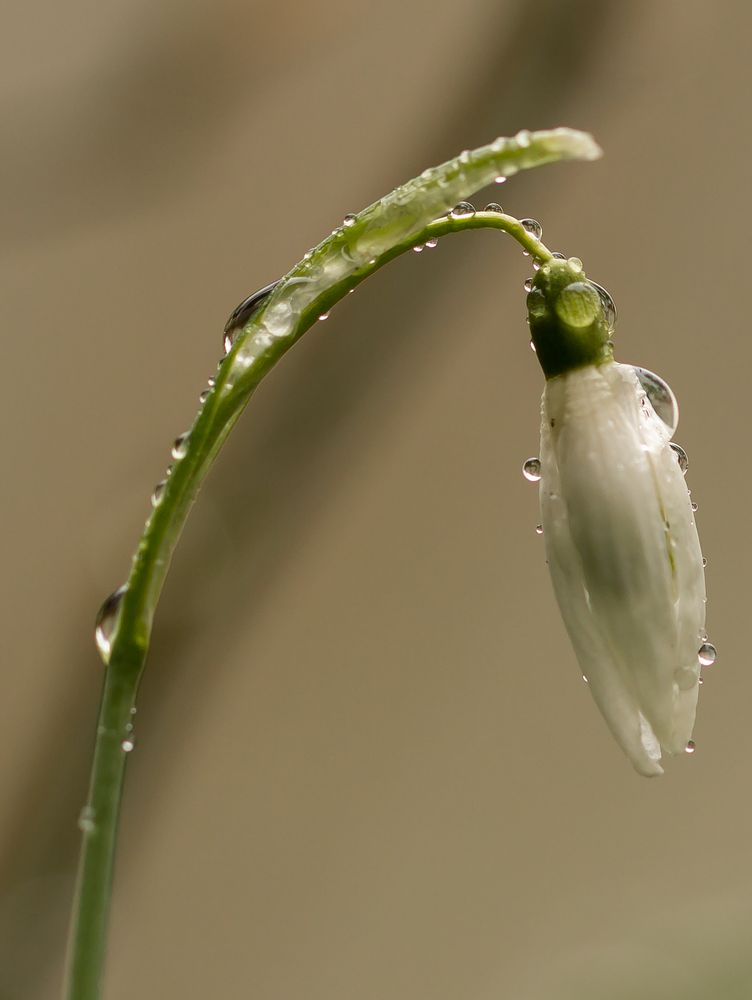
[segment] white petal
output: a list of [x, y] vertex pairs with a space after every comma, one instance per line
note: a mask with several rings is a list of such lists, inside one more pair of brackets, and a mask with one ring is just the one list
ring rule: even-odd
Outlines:
[[687, 490], [665, 428], [652, 409], [631, 367], [611, 363], [572, 371], [548, 382], [543, 396], [541, 446], [541, 515], [552, 578], [562, 614], [590, 689], [618, 742], [642, 774], [659, 774], [660, 747], [673, 754], [684, 748], [691, 733], [697, 697], [699, 631], [704, 623], [704, 580], [701, 555]]

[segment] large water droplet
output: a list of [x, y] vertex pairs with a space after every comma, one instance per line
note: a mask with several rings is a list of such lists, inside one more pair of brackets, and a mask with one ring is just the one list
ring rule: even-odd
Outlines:
[[702, 666], [709, 666], [715, 663], [717, 656], [717, 651], [713, 643], [705, 642], [700, 647], [698, 651], [698, 660]]
[[187, 453], [189, 433], [185, 432], [177, 437], [174, 442], [171, 451], [172, 457], [176, 460], [182, 459]]
[[503, 214], [503, 209], [501, 205], [495, 202], [491, 202], [485, 206], [483, 212], [492, 212], [499, 213]]
[[113, 638], [117, 628], [122, 600], [127, 588], [123, 585], [117, 589], [105, 599], [97, 614], [95, 624], [95, 643], [103, 659], [108, 663]]
[[646, 369], [634, 366], [634, 370], [641, 385], [656, 414], [668, 429], [671, 437], [675, 432], [678, 424], [679, 416], [678, 404], [673, 392], [668, 384], [660, 377]]
[[450, 216], [454, 218], [466, 218], [475, 214], [475, 208], [470, 202], [460, 202], [450, 211]]
[[536, 219], [525, 218], [520, 220], [521, 226], [536, 239], [540, 240], [543, 231], [541, 225]]
[[681, 469], [682, 473], [686, 475], [688, 468], [688, 458], [686, 453], [680, 445], [672, 442], [670, 446], [676, 455], [680, 469]]
[[528, 481], [537, 482], [541, 479], [541, 465], [539, 457], [531, 457], [526, 460], [523, 465], [523, 475]]
[[581, 259], [575, 256], [568, 258], [568, 262], [572, 270], [577, 273], [582, 272], [583, 268], [583, 264]]
[[616, 324], [617, 312], [614, 302], [609, 292], [602, 286], [595, 282], [590, 282], [596, 289], [600, 297], [609, 331], [613, 332]]

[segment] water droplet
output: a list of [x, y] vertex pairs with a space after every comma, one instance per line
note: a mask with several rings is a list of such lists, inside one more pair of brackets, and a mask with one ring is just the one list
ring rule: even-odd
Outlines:
[[704, 569], [707, 566], [708, 562], [707, 558], [703, 556], [702, 561], [702, 565]]
[[87, 805], [82, 809], [78, 819], [78, 828], [84, 833], [89, 833], [95, 831], [95, 813], [93, 808]]
[[533, 285], [533, 277], [527, 277], [524, 282], [524, 288], [526, 292], [532, 291]]
[[692, 501], [691, 504], [691, 509], [694, 513], [695, 512], [699, 509], [699, 505], [696, 501]]
[[700, 630], [698, 634], [698, 639], [703, 643], [708, 641], [708, 633], [704, 630]]
[[536, 533], [536, 534], [541, 535], [543, 534], [543, 528], [542, 524], [537, 524], [535, 529]]
[[427, 240], [425, 246], [430, 249], [435, 248], [439, 243], [438, 236]]
[[543, 231], [540, 223], [534, 219], [525, 218], [520, 221], [521, 226], [536, 239], [540, 240]]
[[206, 402], [211, 393], [211, 390], [207, 389], [199, 393], [199, 402], [202, 404]]
[[412, 248], [414, 252], [419, 253], [423, 252], [425, 246], [421, 245], [417, 245]]
[[125, 753], [130, 753], [135, 747], [135, 741], [132, 737], [128, 737], [121, 742], [121, 750]]
[[329, 318], [329, 314], [330, 313], [326, 312], [320, 315], [319, 314], [318, 320], [321, 321], [325, 321]]
[[515, 135], [515, 139], [519, 147], [524, 148], [529, 147], [531, 140], [531, 135], [530, 131], [526, 129], [522, 129]]
[[715, 647], [712, 643], [704, 642], [700, 647], [698, 651], [698, 660], [702, 666], [709, 666], [715, 663], [717, 652]]
[[530, 341], [530, 348], [531, 348], [533, 352], [537, 354], [537, 349], [532, 339]]
[[688, 458], [686, 453], [680, 445], [672, 442], [670, 446], [676, 455], [680, 469], [681, 469], [682, 473], [686, 475], [688, 468]]
[[487, 204], [483, 210], [485, 212], [492, 212], [499, 213], [503, 214], [503, 209], [501, 205], [492, 201], [491, 203]]
[[232, 331], [225, 334], [223, 339], [223, 343], [225, 354], [229, 354], [232, 347], [236, 338], [237, 331]]
[[153, 507], [157, 507], [162, 501], [167, 483], [167, 480], [161, 480], [155, 487], [151, 497], [151, 502]]
[[600, 297], [609, 331], [613, 332], [616, 324], [617, 314], [616, 307], [610, 293], [602, 286], [595, 282], [589, 282], [595, 287]]
[[580, 258], [574, 257], [568, 258], [568, 262], [570, 266], [574, 271], [578, 273], [583, 270], [583, 264]]
[[502, 175], [498, 175], [494, 178], [494, 182], [497, 184], [501, 184], [506, 182], [507, 178], [506, 176]]
[[176, 461], [181, 459], [187, 454], [189, 433], [185, 432], [177, 437], [174, 442], [171, 451], [172, 456]]
[[679, 416], [678, 404], [673, 392], [668, 384], [661, 378], [648, 370], [635, 366], [634, 370], [641, 385], [656, 414], [668, 429], [671, 437], [675, 432], [678, 424]]
[[[264, 299], [272, 292], [278, 282], [276, 281], [255, 291], [244, 299], [233, 311], [225, 324], [224, 333], [230, 337], [230, 347], [237, 332], [245, 326], [253, 314], [259, 307]], [[227, 345], [228, 337], [225, 336], [225, 350], [228, 350]]]
[[470, 202], [460, 202], [454, 207], [450, 213], [450, 216], [454, 218], [464, 218], [469, 217], [475, 214], [475, 208]]
[[696, 745], [694, 740], [689, 740], [686, 745], [685, 750], [686, 754], [693, 754], [696, 749]]
[[343, 227], [349, 228], [356, 224], [357, 218], [356, 214], [349, 213], [344, 216], [343, 222]]
[[531, 482], [538, 482], [541, 478], [541, 465], [539, 457], [531, 457], [526, 460], [523, 465], [523, 474], [526, 479]]
[[127, 588], [123, 585], [117, 589], [105, 599], [97, 614], [95, 624], [95, 643], [103, 659], [108, 662], [113, 638], [117, 627], [121, 602]]
[[583, 674], [582, 677], [583, 682], [587, 684], [589, 684], [589, 680], [586, 675]]
[[564, 254], [557, 251], [553, 251], [555, 252], [552, 252], [552, 257], [556, 259], [566, 259], [566, 256]]
[[216, 383], [216, 379], [212, 376], [208, 378], [208, 384], [209, 388], [213, 388], [214, 387]]

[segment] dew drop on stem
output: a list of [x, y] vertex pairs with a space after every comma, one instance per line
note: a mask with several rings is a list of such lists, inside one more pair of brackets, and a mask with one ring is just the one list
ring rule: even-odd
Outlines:
[[107, 660], [111, 651], [112, 641], [117, 628], [122, 600], [127, 588], [123, 585], [117, 589], [105, 599], [97, 614], [95, 624], [95, 643], [101, 655]]
[[171, 451], [172, 456], [175, 460], [179, 460], [185, 457], [188, 447], [189, 432], [185, 432], [177, 437], [174, 442]]
[[450, 216], [454, 218], [466, 218], [475, 215], [475, 208], [470, 202], [460, 202], [454, 207], [450, 213]]

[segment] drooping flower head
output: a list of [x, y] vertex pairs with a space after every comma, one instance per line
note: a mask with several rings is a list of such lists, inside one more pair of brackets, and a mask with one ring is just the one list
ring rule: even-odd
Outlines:
[[539, 267], [527, 299], [532, 340], [546, 378], [541, 407], [540, 507], [547, 559], [558, 604], [585, 679], [613, 735], [641, 775], [662, 775], [661, 753], [676, 754], [691, 746], [700, 672], [698, 650], [705, 641], [705, 588], [703, 563], [690, 496], [685, 483], [686, 455], [671, 443], [678, 413], [673, 395], [664, 382], [644, 370], [613, 361], [608, 293], [587, 280], [579, 261], [554, 259]]

